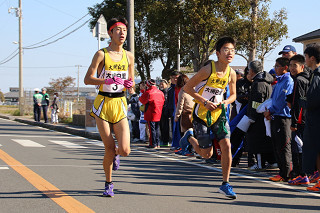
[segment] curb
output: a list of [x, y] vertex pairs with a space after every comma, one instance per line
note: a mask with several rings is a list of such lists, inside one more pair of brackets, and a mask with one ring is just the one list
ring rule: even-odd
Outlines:
[[12, 116], [1, 115], [0, 113], [0, 118], [6, 119], [9, 120], [14, 120], [11, 118]]
[[90, 139], [101, 140], [100, 134], [98, 133], [92, 132], [88, 132], [84, 130], [86, 129], [80, 129], [68, 126], [58, 125], [53, 125], [48, 123], [36, 122], [34, 121], [13, 116], [1, 115], [0, 113], [0, 118], [1, 118], [27, 124], [30, 125], [43, 127], [44, 128], [53, 130], [70, 134], [78, 136], [85, 137]]

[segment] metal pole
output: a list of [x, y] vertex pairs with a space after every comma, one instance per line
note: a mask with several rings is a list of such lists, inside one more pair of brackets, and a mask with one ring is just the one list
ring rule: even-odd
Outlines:
[[79, 68], [83, 66], [81, 65], [76, 65], [74, 66], [78, 67], [77, 78], [77, 101], [79, 102], [80, 99], [79, 94]]
[[100, 32], [100, 24], [98, 24], [97, 28], [98, 26], [98, 38], [97, 36], [98, 42], [98, 50], [100, 50], [100, 39], [101, 41]]
[[133, 54], [135, 53], [134, 46], [134, 0], [127, 0], [127, 17], [129, 25], [128, 28], [128, 40], [127, 38], [128, 44], [128, 50]]
[[23, 82], [23, 57], [22, 38], [22, 3], [21, 1], [23, 0], [19, 0], [19, 38], [19, 105], [20, 115], [23, 115], [24, 113], [24, 99]]
[[178, 26], [178, 47], [177, 52], [178, 50], [177, 55], [177, 71], [180, 72], [180, 23]]

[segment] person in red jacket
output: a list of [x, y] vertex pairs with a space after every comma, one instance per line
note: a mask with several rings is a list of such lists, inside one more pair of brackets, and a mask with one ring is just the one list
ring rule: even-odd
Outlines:
[[150, 135], [149, 144], [148, 148], [158, 148], [160, 144], [159, 143], [160, 134], [159, 129], [160, 122], [162, 111], [162, 110], [164, 103], [164, 95], [156, 86], [155, 80], [151, 79], [146, 81], [146, 89], [139, 99], [139, 100], [145, 107], [144, 119], [147, 121], [148, 126]]

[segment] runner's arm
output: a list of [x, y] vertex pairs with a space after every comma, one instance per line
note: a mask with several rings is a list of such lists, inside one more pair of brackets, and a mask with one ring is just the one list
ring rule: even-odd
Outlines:
[[127, 50], [127, 54], [129, 61], [129, 68], [128, 73], [129, 71], [128, 76], [129, 74], [128, 79], [131, 79], [133, 81], [133, 85], [132, 86], [129, 90], [129, 93], [132, 94], [134, 93], [135, 84], [134, 77], [134, 57], [132, 53], [128, 51]]
[[196, 92], [194, 88], [201, 82], [206, 79], [208, 79], [211, 74], [211, 64], [208, 64], [208, 65], [201, 68], [187, 83], [184, 87], [184, 91], [186, 92], [194, 98], [197, 103], [200, 103], [204, 105], [208, 110], [212, 111], [217, 108], [217, 105], [201, 96], [200, 94]]
[[98, 68], [100, 63], [104, 60], [104, 53], [100, 50], [96, 52], [92, 60], [91, 64], [88, 69], [88, 70], [84, 79], [84, 83], [87, 85], [100, 85], [105, 83], [105, 79], [96, 78], [95, 75], [96, 72]]

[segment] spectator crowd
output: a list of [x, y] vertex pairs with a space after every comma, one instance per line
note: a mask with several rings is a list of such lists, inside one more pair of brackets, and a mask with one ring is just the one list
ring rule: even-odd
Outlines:
[[[230, 138], [232, 147], [232, 167], [237, 167], [246, 152], [248, 170], [255, 171], [278, 168], [279, 174], [268, 179], [275, 182], [286, 182], [290, 185], [300, 185], [307, 186], [308, 191], [320, 192], [319, 174], [320, 164], [320, 144], [317, 131], [320, 127], [320, 45], [311, 45], [306, 48], [303, 55], [297, 53], [293, 46], [287, 44], [279, 54], [282, 56], [276, 59], [274, 68], [269, 71], [264, 71], [261, 61], [251, 61], [245, 70], [235, 70], [237, 75], [236, 91], [237, 97], [235, 102], [226, 107], [226, 112], [231, 132]], [[163, 146], [171, 146], [171, 150], [180, 155], [201, 157], [195, 152], [191, 145], [181, 149], [181, 139], [186, 131], [192, 127], [192, 113], [195, 102], [191, 96], [184, 90], [184, 86], [189, 80], [188, 76], [174, 70], [168, 80], [163, 79], [158, 82], [152, 79], [140, 83], [136, 89], [136, 93], [132, 94], [128, 101], [130, 105], [128, 115], [131, 125], [133, 142], [141, 141], [148, 143], [147, 148], [154, 149]], [[217, 162], [220, 156], [218, 143], [214, 143], [214, 153], [209, 159], [205, 159], [207, 163]], [[40, 110], [36, 105], [40, 99], [35, 98], [35, 113]], [[224, 98], [228, 98], [228, 88], [225, 89]]]
[[46, 88], [42, 88], [40, 94], [40, 89], [35, 87], [34, 92], [33, 98], [34, 114], [34, 119], [36, 122], [40, 122], [41, 117], [41, 113], [42, 111], [44, 122], [44, 123], [48, 123], [49, 121], [47, 113], [48, 111], [48, 107], [50, 107], [51, 111], [51, 123], [53, 124], [57, 124], [58, 122], [58, 117], [59, 109], [58, 105], [59, 97], [57, 92], [54, 93], [54, 97], [52, 102], [50, 106], [49, 103], [49, 95]]

